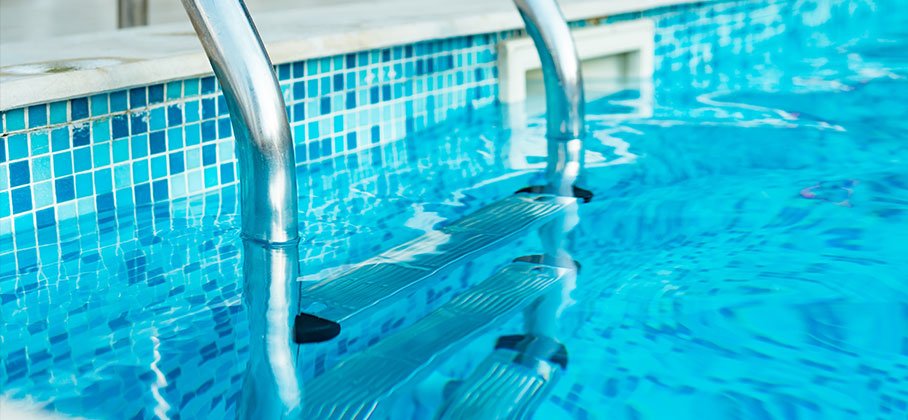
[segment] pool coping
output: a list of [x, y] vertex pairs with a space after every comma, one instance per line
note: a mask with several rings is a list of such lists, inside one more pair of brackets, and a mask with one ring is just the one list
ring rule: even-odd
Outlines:
[[[213, 71], [188, 21], [130, 29], [69, 36], [36, 41], [0, 44], [0, 111], [134, 86], [139, 86], [209, 74]], [[443, 38], [497, 32], [522, 28], [523, 22], [510, 1], [464, 0], [453, 2], [442, 0], [425, 0], [417, 6], [404, 0], [386, 2], [341, 3], [288, 11], [262, 13], [254, 18], [273, 62], [278, 64]], [[574, 21], [642, 11], [680, 4], [709, 2], [709, 0], [640, 0], [632, 3], [620, 0], [560, 0], [566, 20]], [[349, 13], [355, 6], [357, 13]]]

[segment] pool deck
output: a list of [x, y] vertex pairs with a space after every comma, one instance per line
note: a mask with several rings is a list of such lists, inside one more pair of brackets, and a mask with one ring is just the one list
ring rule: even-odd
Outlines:
[[[0, 44], [0, 110], [88, 95], [99, 92], [209, 74], [211, 69], [188, 20], [123, 30], [117, 30]], [[266, 10], [253, 15], [273, 62], [277, 64], [429, 40], [523, 28], [523, 24], [511, 0], [463, 0], [455, 2], [444, 0], [399, 0], [373, 1], [352, 0], [327, 4], [321, 3], [294, 10]], [[696, 1], [691, 0], [560, 0], [562, 10], [569, 21], [595, 18]]]

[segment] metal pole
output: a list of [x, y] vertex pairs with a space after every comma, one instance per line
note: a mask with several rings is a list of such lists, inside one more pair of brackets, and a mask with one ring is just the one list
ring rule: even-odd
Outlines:
[[139, 26], [148, 26], [148, 0], [118, 0], [118, 28], [125, 28]]
[[555, 0], [513, 0], [526, 24], [526, 30], [534, 42], [541, 61], [545, 88], [548, 150], [547, 181], [546, 192], [564, 196], [574, 196], [573, 187], [581, 175], [583, 163], [584, 107], [584, 96], [580, 63], [569, 28]]
[[250, 359], [238, 412], [240, 418], [281, 418], [298, 416], [303, 392], [297, 366], [298, 348], [291, 336], [293, 321], [299, 306], [297, 186], [293, 142], [282, 95], [270, 61], [255, 27], [242, 0], [181, 0], [223, 89], [236, 139], [244, 248], [243, 263], [244, 300], [250, 324]]
[[[580, 62], [570, 30], [555, 0], [513, 0], [525, 22], [527, 32], [533, 40], [542, 65], [546, 99], [547, 139], [548, 149], [545, 192], [562, 196], [574, 197], [576, 184], [582, 175], [584, 152], [583, 141], [584, 131], [584, 95]], [[570, 293], [575, 288], [576, 276], [576, 272], [567, 281], [525, 311], [526, 334], [556, 339], [557, 334], [557, 321], [566, 304], [570, 301]], [[544, 248], [544, 259], [546, 263], [563, 267], [574, 267], [574, 262], [569, 250], [571, 232], [580, 220], [576, 208], [572, 208], [562, 216], [545, 225], [540, 231]]]

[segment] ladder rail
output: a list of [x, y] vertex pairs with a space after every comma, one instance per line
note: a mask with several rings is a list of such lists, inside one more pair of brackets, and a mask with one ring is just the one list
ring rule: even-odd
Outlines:
[[297, 368], [298, 348], [291, 338], [292, 322], [299, 304], [299, 288], [297, 284], [299, 257], [297, 186], [293, 141], [282, 94], [273, 67], [253, 22], [242, 0], [181, 0], [223, 89], [237, 146], [238, 171], [242, 228], [244, 299], [250, 328], [249, 360], [238, 410], [240, 418], [276, 418], [295, 417], [299, 411], [302, 397], [300, 373]]

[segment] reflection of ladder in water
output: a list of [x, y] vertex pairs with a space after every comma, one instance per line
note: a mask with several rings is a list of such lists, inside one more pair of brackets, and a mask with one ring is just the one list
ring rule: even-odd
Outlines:
[[305, 384], [306, 394], [303, 409], [307, 418], [331, 418], [354, 419], [388, 416], [389, 396], [395, 391], [411, 387], [427, 377], [445, 357], [486, 331], [524, 309], [526, 328], [523, 335], [500, 337], [491, 355], [463, 382], [450, 384], [451, 393], [436, 415], [441, 418], [525, 418], [542, 402], [567, 364], [567, 350], [555, 338], [555, 318], [562, 303], [563, 289], [573, 284], [578, 269], [565, 248], [568, 232], [577, 224], [577, 200], [588, 201], [592, 194], [576, 186], [583, 163], [583, 94], [580, 67], [569, 29], [554, 0], [514, 0], [541, 57], [546, 89], [548, 157], [546, 185], [525, 189], [460, 220], [364, 262], [339, 275], [304, 288], [300, 295], [301, 313], [295, 318], [294, 337], [300, 344], [332, 340], [342, 329], [387, 303], [403, 299], [458, 266], [494, 248], [501, 247], [525, 235], [530, 230], [539, 227], [545, 250], [542, 256], [521, 258], [406, 328], [388, 336], [372, 346], [341, 361], [338, 365]]

